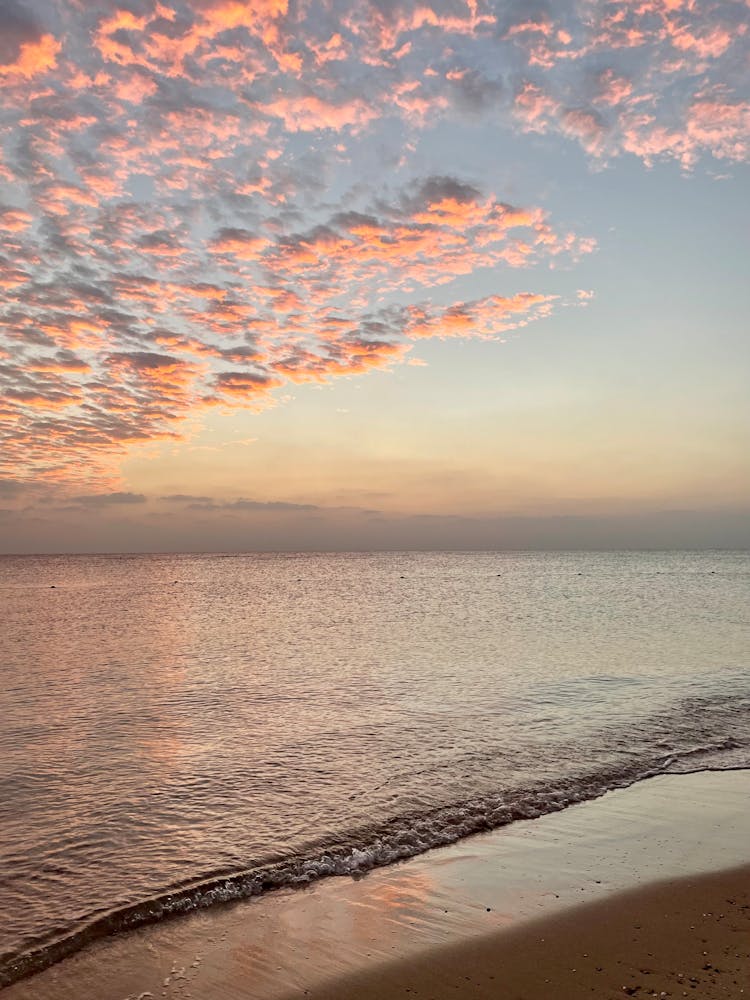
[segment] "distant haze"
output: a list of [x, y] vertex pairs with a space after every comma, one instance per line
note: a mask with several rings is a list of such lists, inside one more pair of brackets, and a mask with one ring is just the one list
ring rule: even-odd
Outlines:
[[668, 511], [641, 515], [597, 516], [475, 518], [430, 516], [388, 517], [372, 512], [357, 511], [271, 512], [210, 518], [154, 511], [137, 517], [64, 517], [12, 519], [12, 523], [0, 524], [3, 551], [19, 553], [90, 552], [172, 552], [438, 550], [484, 550], [745, 549], [750, 547], [750, 513], [743, 511]]

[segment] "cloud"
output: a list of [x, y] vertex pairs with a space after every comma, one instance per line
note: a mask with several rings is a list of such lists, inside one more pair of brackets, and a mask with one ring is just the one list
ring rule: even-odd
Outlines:
[[445, 75], [453, 86], [453, 100], [456, 106], [461, 110], [477, 116], [483, 113], [499, 108], [501, 98], [504, 92], [504, 88], [501, 80], [490, 78], [480, 71], [475, 69], [466, 68], [461, 70], [449, 72]]
[[359, 375], [405, 363], [415, 339], [463, 336], [493, 337], [546, 316], [561, 302], [543, 294], [533, 270], [574, 263], [593, 251], [596, 243], [535, 204], [512, 204], [503, 191], [453, 173], [451, 156], [430, 175], [419, 145], [444, 127], [530, 132], [577, 146], [599, 167], [622, 155], [696, 171], [711, 161], [729, 165], [746, 160], [749, 108], [739, 85], [747, 12], [740, 0], [606, 0], [598, 4], [519, 2], [497, 5], [451, 0], [289, 4], [284, 0], [147, 0], [72, 4], [63, 19], [57, 5], [5, 0], [0, 9], [0, 72], [7, 115], [0, 164], [0, 472], [10, 478], [93, 484], [97, 491], [117, 487], [120, 462], [136, 448], [187, 436], [211, 408], [272, 406], [285, 385]]
[[[649, 165], [658, 159], [671, 159], [691, 170], [705, 157], [741, 161], [747, 158], [746, 104], [738, 97], [735, 81], [747, 29], [746, 14], [739, 0], [714, 3], [679, 3], [668, 0], [612, 0], [591, 6], [587, 19], [576, 21], [571, 4], [555, 5], [553, 17], [551, 9], [511, 25], [505, 33], [526, 55], [523, 82], [517, 87], [512, 110], [525, 130], [561, 134], [579, 142], [589, 155], [600, 161], [631, 153]], [[723, 92], [721, 104], [724, 128], [704, 132], [695, 118], [705, 90]], [[605, 118], [601, 113], [606, 107], [614, 110]]]
[[345, 128], [351, 128], [356, 132], [364, 128], [367, 124], [380, 116], [378, 109], [364, 99], [356, 99], [339, 102], [333, 102], [314, 95], [292, 96], [281, 95], [259, 108], [263, 114], [280, 119], [289, 133], [325, 130], [339, 131]]
[[127, 492], [110, 492], [112, 493], [92, 494], [88, 494], [70, 497], [70, 502], [74, 504], [78, 504], [89, 507], [105, 507], [115, 505], [124, 505], [141, 504], [145, 503], [147, 499], [145, 495], [139, 493]]
[[185, 494], [170, 494], [172, 495], [161, 496], [159, 499], [166, 502], [181, 503], [202, 503], [207, 504], [212, 502], [212, 498], [205, 496], [200, 496]]
[[407, 330], [410, 336], [415, 338], [432, 337], [448, 338], [455, 337], [477, 337], [485, 339], [495, 339], [508, 330], [520, 328], [535, 320], [550, 315], [557, 296], [532, 293], [519, 293], [510, 297], [495, 295], [478, 300], [458, 303], [441, 310], [430, 310], [419, 307], [410, 308]]
[[633, 90], [633, 83], [625, 76], [619, 75], [611, 68], [607, 68], [596, 74], [594, 100], [605, 105], [612, 106], [623, 104], [631, 97]]
[[[476, 307], [473, 325], [446, 311], [443, 320], [424, 296], [478, 270], [520, 269], [591, 253], [593, 241], [555, 229], [542, 209], [508, 204], [457, 177], [440, 175], [414, 179], [389, 196], [364, 194], [362, 207], [334, 211], [309, 229], [295, 230], [296, 212], [286, 225], [277, 219], [256, 220], [255, 226], [206, 226], [202, 242], [168, 203], [158, 202], [148, 211], [138, 203], [89, 204], [72, 184], [55, 184], [55, 198], [72, 197], [64, 213], [51, 204], [49, 182], [42, 187], [46, 210], [55, 220], [45, 230], [26, 236], [25, 260], [41, 262], [29, 272], [0, 261], [8, 290], [2, 308], [7, 352], [0, 362], [4, 469], [54, 481], [93, 477], [116, 486], [116, 464], [134, 447], [180, 437], [206, 410], [218, 406], [257, 410], [274, 403], [274, 393], [288, 383], [319, 382], [386, 369], [407, 359], [412, 339], [430, 336], [489, 336], [547, 314], [551, 301], [525, 292], [493, 299], [493, 306]], [[421, 288], [420, 323], [404, 303]]]
[[606, 124], [600, 113], [592, 109], [586, 108], [569, 108], [561, 112], [560, 119], [564, 132], [577, 138], [587, 151], [596, 156], [604, 149], [607, 130]]
[[307, 513], [324, 509], [312, 504], [304, 504], [282, 501], [261, 501], [246, 499], [240, 499], [233, 501], [219, 503], [205, 498], [199, 498], [189, 505], [189, 509], [207, 511], [252, 512], [297, 513]]
[[0, 80], [10, 81], [28, 81], [37, 75], [46, 73], [57, 66], [57, 57], [62, 47], [61, 43], [50, 33], [46, 32], [27, 7], [13, 0], [4, 0], [0, 12]]
[[234, 227], [223, 227], [209, 243], [211, 252], [250, 261], [259, 259], [262, 252], [269, 244], [269, 240], [245, 230]]
[[0, 10], [0, 64], [5, 65], [13, 62], [18, 56], [21, 46], [36, 42], [40, 36], [42, 31], [36, 20], [26, 6], [14, 0], [5, 0]]
[[623, 116], [623, 145], [628, 151], [636, 154], [648, 164], [667, 157], [676, 159], [687, 169], [694, 168], [703, 151], [709, 148], [716, 159], [738, 162], [747, 160], [750, 149], [750, 102], [729, 102], [723, 88], [699, 94], [686, 109], [684, 131], [660, 125], [653, 115], [645, 111], [635, 111]]

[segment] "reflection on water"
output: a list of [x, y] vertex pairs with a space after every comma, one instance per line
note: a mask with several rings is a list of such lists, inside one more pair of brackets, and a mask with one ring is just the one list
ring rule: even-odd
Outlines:
[[338, 844], [335, 860], [304, 869], [307, 874], [364, 867], [521, 815], [532, 815], [649, 771], [690, 761], [743, 762], [748, 747], [748, 557], [744, 554], [480, 554], [290, 555], [0, 558], [3, 687], [0, 741], [0, 867], [4, 904], [0, 917], [0, 952], [10, 954], [84, 926], [91, 918], [190, 884], [301, 857], [319, 858]]

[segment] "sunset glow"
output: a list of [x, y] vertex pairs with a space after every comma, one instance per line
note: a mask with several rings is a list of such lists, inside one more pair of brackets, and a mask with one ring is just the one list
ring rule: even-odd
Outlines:
[[610, 0], [575, 2], [294, 3], [283, 0], [207, 0], [100, 2], [11, 0], [0, 9], [0, 233], [0, 544], [4, 549], [265, 547], [287, 536], [299, 547], [334, 546], [337, 530], [354, 548], [405, 543], [408, 518], [464, 518], [459, 534], [422, 532], [423, 545], [513, 542], [487, 528], [499, 517], [655, 517], [675, 508], [701, 519], [746, 511], [749, 474], [743, 442], [748, 400], [741, 387], [747, 300], [748, 8], [741, 0]]

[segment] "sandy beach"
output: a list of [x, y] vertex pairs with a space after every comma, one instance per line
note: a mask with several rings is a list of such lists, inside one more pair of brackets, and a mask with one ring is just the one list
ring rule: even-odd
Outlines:
[[259, 899], [209, 909], [104, 940], [5, 991], [8, 1000], [116, 1000], [156, 998], [206, 1000], [284, 1000], [288, 998], [491, 997], [512, 998], [650, 996], [742, 997], [750, 988], [750, 809], [750, 771], [658, 777], [557, 813], [470, 838], [360, 878], [330, 878], [304, 889], [280, 891]]
[[511, 1000], [541, 1000], [546, 997], [573, 1000], [586, 996], [609, 999], [623, 996], [660, 997], [740, 998], [750, 993], [750, 866], [728, 872], [666, 882], [622, 894], [508, 931], [442, 949], [328, 983], [318, 990], [304, 992], [312, 1000], [381, 1000], [405, 996], [445, 1000], [452, 998], [507, 998]]

